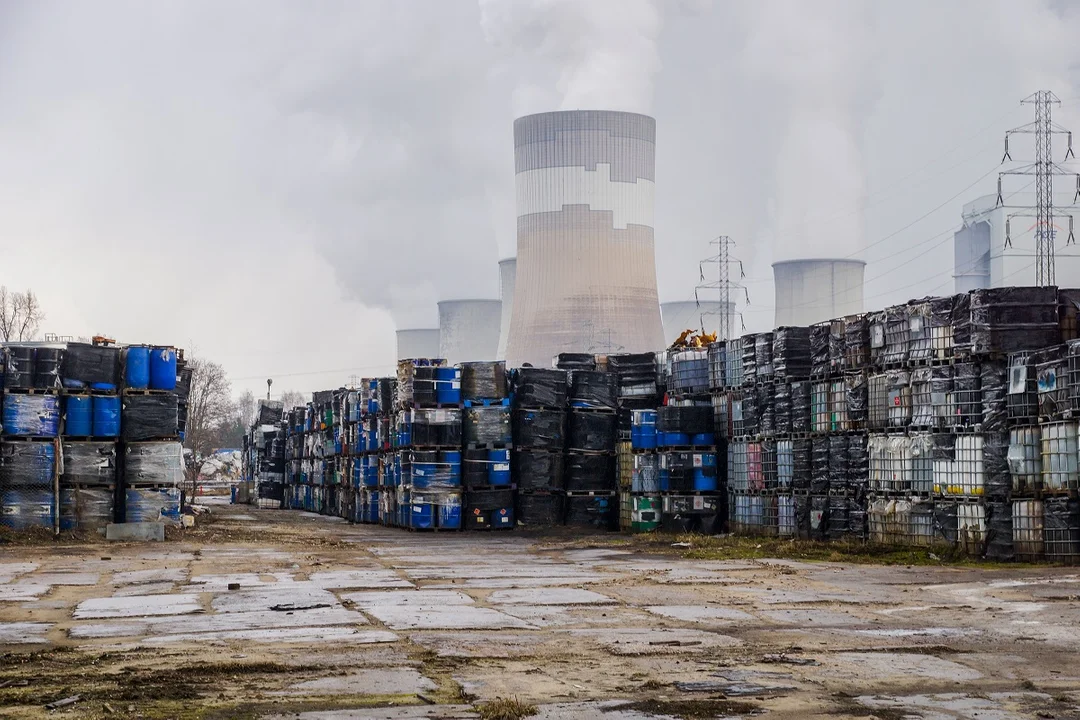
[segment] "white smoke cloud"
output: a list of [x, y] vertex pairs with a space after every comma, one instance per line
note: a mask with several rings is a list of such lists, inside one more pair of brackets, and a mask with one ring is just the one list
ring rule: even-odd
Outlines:
[[557, 109], [606, 109], [650, 113], [652, 109], [655, 77], [661, 66], [657, 45], [664, 18], [656, 0], [479, 0], [481, 26], [488, 42], [505, 53], [519, 79], [512, 100], [515, 114], [520, 115]]

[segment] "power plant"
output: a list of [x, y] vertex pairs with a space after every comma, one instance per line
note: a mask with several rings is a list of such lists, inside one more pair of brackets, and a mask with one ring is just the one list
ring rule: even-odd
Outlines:
[[496, 360], [505, 360], [507, 344], [512, 315], [516, 273], [516, 258], [507, 258], [499, 261], [501, 312], [500, 333]]
[[802, 259], [779, 261], [772, 264], [775, 287], [775, 327], [794, 326], [805, 326], [831, 319], [863, 312], [863, 290], [865, 261], [847, 258], [833, 259]]
[[517, 119], [514, 126], [517, 227], [517, 267], [512, 314], [506, 350], [507, 365], [549, 366], [554, 356], [564, 352], [642, 352], [656, 350], [664, 341], [657, 291], [654, 250], [655, 119], [640, 114], [605, 111], [568, 111], [536, 114]]
[[[720, 336], [725, 305], [722, 301], [677, 301], [660, 304], [666, 346], [670, 346], [684, 330], [690, 329]], [[734, 327], [734, 303], [728, 303], [726, 308], [729, 321], [728, 327]]]
[[425, 329], [400, 329], [396, 331], [397, 347], [397, 359], [425, 358], [438, 356], [439, 350], [439, 342], [440, 332], [438, 328]]
[[452, 364], [464, 362], [489, 360], [497, 353], [501, 318], [501, 301], [492, 299], [455, 299], [438, 302], [439, 320], [439, 344], [437, 356]]

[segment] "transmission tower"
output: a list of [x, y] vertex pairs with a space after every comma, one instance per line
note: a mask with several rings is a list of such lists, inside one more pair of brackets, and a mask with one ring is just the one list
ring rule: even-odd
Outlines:
[[[719, 340], [730, 340], [734, 331], [734, 315], [739, 314], [741, 328], [745, 331], [745, 325], [742, 321], [742, 315], [734, 310], [735, 305], [732, 297], [738, 290], [742, 290], [746, 304], [750, 304], [747, 289], [739, 282], [745, 275], [741, 260], [731, 257], [731, 248], [735, 246], [734, 240], [727, 236], [721, 236], [710, 241], [710, 245], [715, 249], [715, 254], [699, 262], [699, 283], [695, 288], [695, 300], [700, 307], [703, 292], [706, 300], [711, 300], [714, 294], [719, 296], [720, 305]], [[716, 280], [706, 278], [705, 265], [717, 265], [715, 273]], [[732, 281], [732, 266], [738, 264], [738, 280]], [[703, 333], [705, 324], [702, 318], [701, 327]], [[713, 314], [705, 311], [702, 315]]]
[[[1064, 160], [1075, 159], [1072, 147], [1072, 132], [1052, 122], [1052, 108], [1061, 102], [1051, 90], [1041, 90], [1022, 100], [1021, 104], [1034, 105], [1035, 117], [1033, 122], [1008, 131], [1005, 137], [1005, 151], [1001, 162], [1012, 161], [1009, 146], [1009, 137], [1014, 134], [1034, 134], [1035, 159], [1033, 163], [999, 173], [998, 184], [997, 207], [1003, 206], [1002, 178], [1007, 175], [1023, 175], [1034, 176], [1036, 201], [1034, 209], [1029, 207], [1008, 215], [1006, 221], [1006, 246], [1011, 246], [1011, 218], [1016, 217], [1035, 217], [1034, 231], [1036, 256], [1036, 286], [1051, 286], [1056, 284], [1054, 244], [1056, 233], [1053, 190], [1053, 179], [1055, 175], [1073, 175], [1076, 179], [1076, 192], [1073, 202], [1080, 198], [1080, 175], [1066, 170], [1052, 161], [1052, 138], [1054, 134], [1067, 134], [1068, 146]], [[1073, 218], [1070, 213], [1067, 245], [1075, 242], [1073, 230]]]

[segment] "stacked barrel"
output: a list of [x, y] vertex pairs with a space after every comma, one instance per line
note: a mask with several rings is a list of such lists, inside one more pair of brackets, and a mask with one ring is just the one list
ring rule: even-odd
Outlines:
[[[655, 440], [655, 410], [661, 403], [663, 389], [660, 384], [656, 353], [615, 354], [606, 356], [606, 369], [616, 377], [619, 420], [617, 444], [617, 453], [620, 518], [619, 529], [639, 532], [650, 531], [659, 526], [660, 500], [656, 493], [648, 494], [634, 488], [635, 465], [640, 463], [636, 456], [644, 454], [641, 446], [635, 447], [634, 438], [640, 436], [638, 429], [643, 421], [642, 413], [646, 413], [645, 419], [652, 431], [651, 437]], [[650, 447], [655, 454], [655, 442]]]
[[512, 415], [514, 450], [512, 458], [512, 471], [517, 490], [517, 520], [525, 528], [562, 525], [565, 499], [564, 456], [568, 390], [568, 373], [564, 369], [518, 368], [513, 374], [513, 390]]
[[463, 401], [462, 458], [465, 489], [464, 524], [466, 529], [475, 530], [511, 529], [516, 525], [514, 480], [511, 470], [511, 457], [514, 447], [511, 406], [505, 364], [501, 362], [469, 362], [460, 364], [461, 390]]
[[617, 377], [612, 373], [596, 370], [581, 369], [570, 371], [564, 474], [565, 486], [564, 525], [592, 529], [613, 529], [618, 523], [618, 489], [616, 471], [616, 444], [618, 424], [617, 405]]

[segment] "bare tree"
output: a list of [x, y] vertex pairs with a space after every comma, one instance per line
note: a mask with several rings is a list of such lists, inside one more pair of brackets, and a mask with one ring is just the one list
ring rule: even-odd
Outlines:
[[188, 404], [187, 424], [185, 434], [185, 445], [192, 451], [193, 463], [188, 469], [192, 500], [198, 495], [199, 478], [203, 464], [215, 448], [219, 446], [222, 435], [236, 419], [236, 410], [232, 399], [230, 383], [222, 366], [202, 358], [188, 360], [188, 365], [192, 370], [192, 376]]
[[28, 290], [24, 293], [11, 292], [4, 286], [0, 286], [0, 340], [7, 341], [23, 341], [32, 340], [37, 334], [41, 322], [45, 316], [38, 300], [32, 290]]
[[307, 404], [307, 400], [304, 394], [298, 391], [290, 390], [281, 394], [281, 400], [284, 406], [284, 410], [287, 412], [295, 407], [302, 406]]
[[246, 390], [238, 396], [237, 403], [238, 422], [245, 433], [249, 430], [255, 421], [258, 415], [258, 401], [250, 390]]

